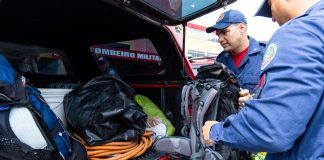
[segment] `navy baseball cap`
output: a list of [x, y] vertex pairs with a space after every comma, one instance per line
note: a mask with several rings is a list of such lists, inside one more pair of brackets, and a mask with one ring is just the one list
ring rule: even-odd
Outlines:
[[99, 64], [103, 64], [109, 62], [109, 58], [105, 57], [99, 57], [98, 60], [99, 60]]
[[255, 16], [260, 16], [267, 17], [271, 18], [272, 16], [271, 10], [269, 4], [268, 5], [268, 0], [264, 0], [263, 2], [256, 13]]
[[237, 10], [230, 10], [221, 14], [214, 25], [207, 28], [206, 31], [208, 33], [210, 33], [218, 29], [222, 30], [223, 29], [227, 28], [230, 25], [236, 23], [240, 23], [242, 22], [247, 23], [245, 16], [239, 11]]

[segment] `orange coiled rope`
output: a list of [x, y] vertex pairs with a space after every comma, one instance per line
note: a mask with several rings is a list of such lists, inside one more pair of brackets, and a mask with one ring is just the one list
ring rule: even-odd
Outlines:
[[152, 144], [152, 136], [153, 132], [149, 131], [145, 131], [144, 135], [141, 137], [141, 141], [119, 142], [112, 142], [99, 145], [95, 146], [89, 146], [80, 138], [79, 138], [86, 148], [87, 149], [88, 157], [91, 160], [126, 160], [128, 159], [137, 157], [143, 154]]

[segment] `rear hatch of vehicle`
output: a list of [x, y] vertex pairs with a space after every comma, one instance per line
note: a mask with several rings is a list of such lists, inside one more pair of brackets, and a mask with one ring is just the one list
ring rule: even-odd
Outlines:
[[153, 1], [145, 0], [141, 1], [103, 0], [32, 0], [28, 1], [20, 0], [3, 0], [0, 5], [0, 19], [1, 23], [0, 38], [0, 50], [20, 73], [27, 78], [29, 84], [41, 88], [71, 88], [84, 83], [95, 77], [102, 75], [98, 65], [98, 56], [104, 56], [110, 58], [111, 64], [118, 72], [121, 79], [134, 88], [136, 93], [146, 95], [158, 106], [164, 111], [170, 111], [170, 118], [177, 127], [180, 116], [176, 116], [179, 111], [180, 102], [179, 95], [181, 86], [186, 80], [190, 79], [186, 65], [187, 61], [172, 32], [172, 27], [166, 27], [165, 24], [171, 25], [180, 24], [206, 13], [233, 2], [234, 1], [220, 1], [214, 0], [201, 2], [187, 1], [178, 2], [170, 0], [164, 1]]

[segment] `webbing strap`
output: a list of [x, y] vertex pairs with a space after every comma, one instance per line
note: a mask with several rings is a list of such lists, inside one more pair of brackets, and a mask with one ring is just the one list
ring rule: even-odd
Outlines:
[[[197, 115], [197, 126], [200, 130], [203, 127], [204, 123], [204, 119], [206, 111], [207, 111], [214, 99], [216, 97], [215, 102], [216, 100], [216, 104], [218, 104], [218, 98], [220, 96], [215, 96], [217, 95], [218, 91], [214, 88], [213, 87], [212, 85], [208, 84], [207, 84], [202, 92], [201, 97], [199, 104], [199, 107]], [[201, 144], [202, 142], [203, 147], [205, 147], [205, 144], [201, 136], [199, 136], [200, 138]], [[217, 108], [215, 108], [217, 112], [218, 105], [215, 106], [217, 107]]]
[[[193, 83], [189, 83], [183, 87], [181, 97], [182, 95], [181, 112], [183, 116], [184, 116], [186, 121], [186, 125], [189, 126], [191, 125], [191, 115], [189, 113], [189, 101], [193, 101], [192, 102], [196, 101], [199, 97], [199, 93], [195, 86], [197, 82]], [[195, 108], [194, 103], [192, 103], [192, 108]], [[191, 100], [189, 100], [189, 95], [191, 96]]]
[[224, 160], [223, 156], [217, 152], [213, 150], [209, 149], [211, 148], [206, 148], [205, 151], [204, 160]]
[[[199, 132], [199, 131], [196, 125], [197, 125], [196, 120], [197, 115], [197, 111], [199, 107], [198, 102], [199, 98], [200, 98], [198, 89], [195, 87], [197, 86], [199, 82], [198, 81], [194, 81], [187, 85], [189, 85], [185, 95], [185, 103], [184, 112], [186, 113], [186, 117], [187, 125], [188, 125], [190, 129], [189, 133], [189, 137], [191, 140], [191, 145], [192, 153], [194, 153], [196, 152], [196, 148], [200, 148], [196, 146], [197, 137], [197, 132]], [[191, 103], [191, 116], [189, 113], [189, 100]]]
[[190, 160], [224, 160], [224, 158], [219, 153], [215, 151], [210, 149], [211, 148], [206, 148], [206, 150], [201, 150], [198, 152], [194, 153], [190, 156]]
[[[194, 81], [189, 83], [182, 88], [181, 99], [182, 100], [181, 105], [181, 114], [185, 117], [186, 125], [190, 127], [189, 136], [191, 140], [191, 149], [192, 153], [205, 152], [206, 146], [200, 134], [200, 131], [202, 127], [204, 122], [204, 118], [207, 111], [211, 104], [213, 103], [215, 104], [214, 109], [217, 110], [213, 112], [217, 114], [219, 96], [217, 96], [218, 92], [212, 85], [207, 83], [205, 84], [199, 81]], [[189, 115], [189, 104], [190, 102], [192, 112]], [[202, 90], [197, 88], [198, 85], [203, 87]]]
[[188, 98], [186, 97], [188, 89], [190, 84], [186, 84], [188, 85], [184, 85], [182, 89], [181, 98], [181, 114], [183, 118], [184, 116], [186, 124], [187, 125], [189, 125], [188, 120], [188, 118], [186, 117], [190, 116], [188, 114], [187, 116], [186, 109], [188, 106], [188, 101], [187, 103], [188, 99], [187, 101]]

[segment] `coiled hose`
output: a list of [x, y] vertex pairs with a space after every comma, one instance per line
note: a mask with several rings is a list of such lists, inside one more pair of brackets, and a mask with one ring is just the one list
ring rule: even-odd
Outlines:
[[78, 137], [80, 140], [85, 146], [87, 150], [88, 158], [91, 160], [128, 160], [128, 159], [137, 157], [143, 154], [147, 149], [151, 147], [152, 143], [152, 136], [153, 132], [151, 131], [145, 131], [144, 135], [141, 137], [141, 141], [118, 142], [112, 142], [94, 146], [88, 146], [84, 140], [82, 138]]

